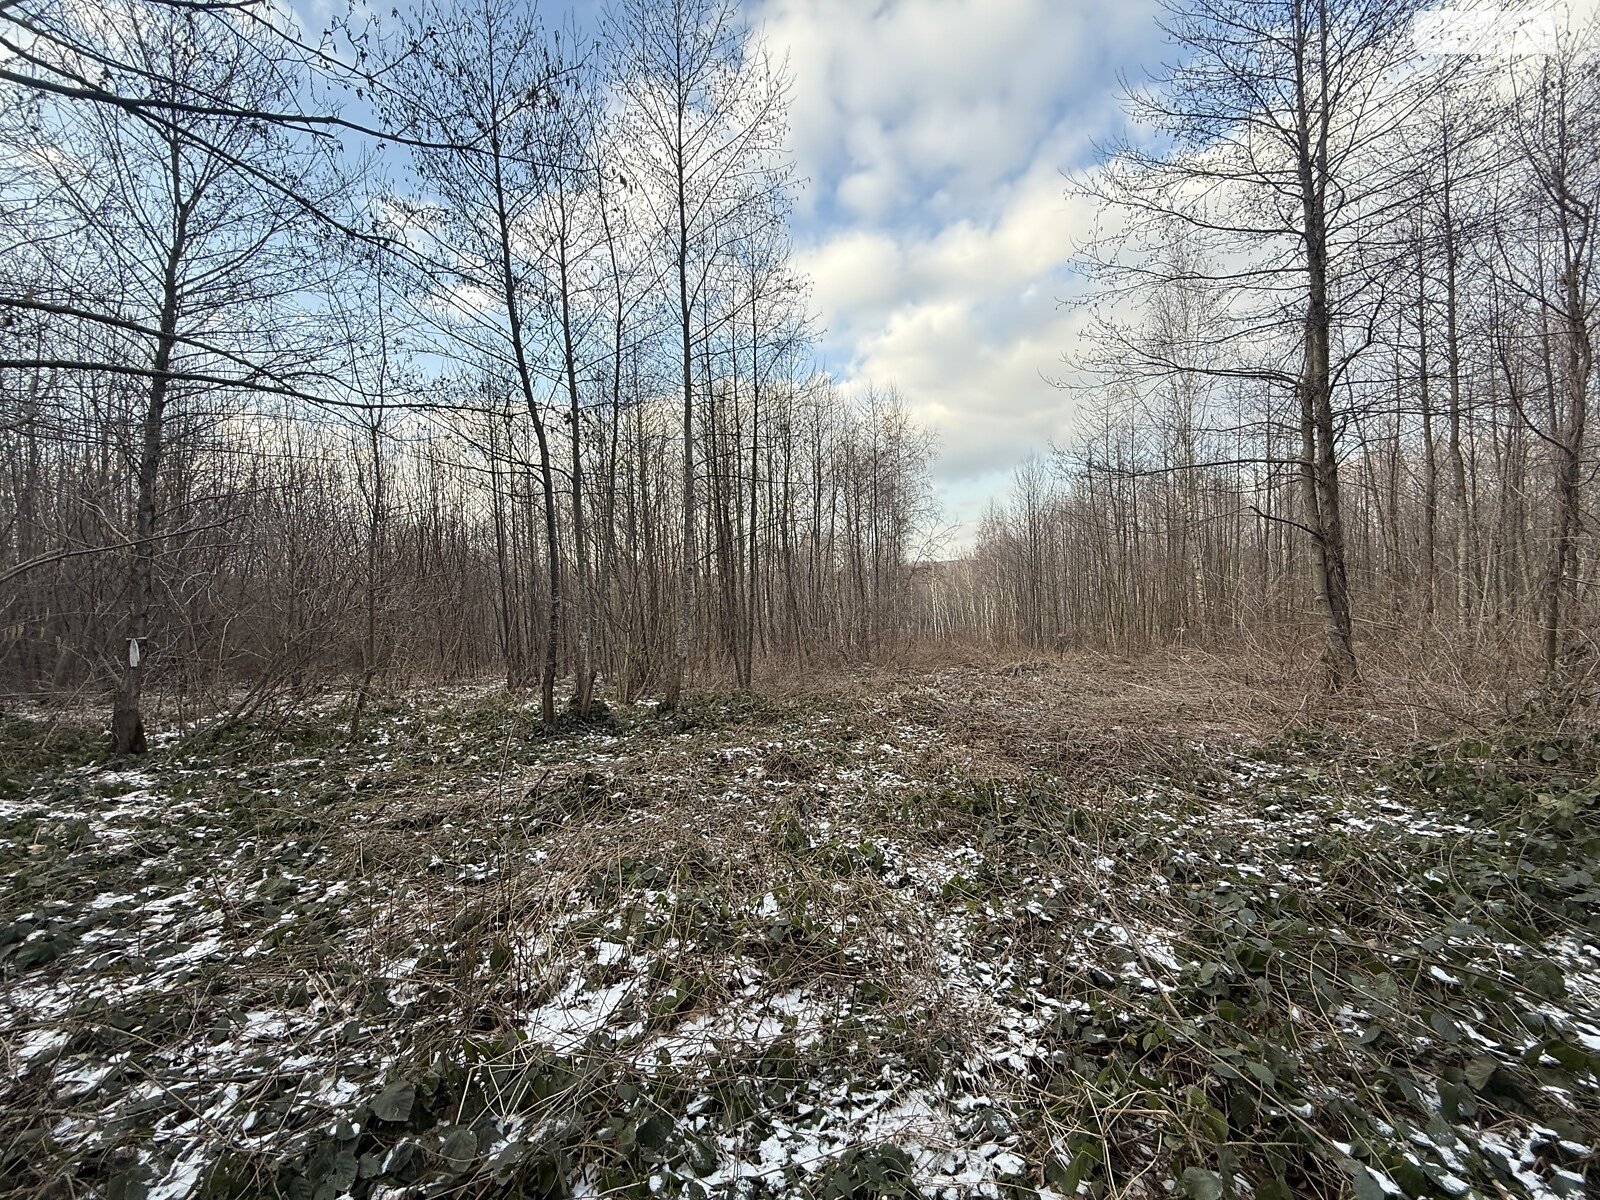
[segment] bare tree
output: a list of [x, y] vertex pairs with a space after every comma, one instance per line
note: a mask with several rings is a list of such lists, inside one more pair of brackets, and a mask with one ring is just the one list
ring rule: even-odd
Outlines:
[[529, 241], [544, 192], [543, 111], [561, 102], [557, 82], [563, 71], [536, 20], [515, 0], [477, 0], [440, 21], [408, 26], [404, 35], [413, 50], [398, 69], [386, 104], [390, 123], [415, 135], [415, 169], [428, 191], [422, 196], [395, 196], [395, 206], [402, 214], [399, 233], [416, 252], [426, 293], [421, 309], [447, 330], [459, 357], [511, 375], [536, 437], [542, 491], [548, 604], [541, 677], [541, 710], [547, 724], [556, 720], [554, 694], [562, 613], [560, 548], [553, 452], [528, 313], [534, 286]]
[[1371, 324], [1388, 267], [1382, 230], [1404, 166], [1388, 161], [1380, 147], [1415, 106], [1416, 81], [1397, 71], [1406, 51], [1411, 6], [1371, 0], [1197, 0], [1167, 5], [1163, 27], [1181, 50], [1177, 65], [1129, 97], [1130, 114], [1164, 134], [1171, 150], [1158, 153], [1132, 144], [1119, 147], [1104, 172], [1084, 182], [1085, 189], [1123, 215], [1121, 235], [1090, 248], [1090, 262], [1103, 280], [1121, 289], [1189, 278], [1181, 261], [1173, 271], [1145, 252], [1181, 228], [1200, 245], [1229, 315], [1230, 362], [1198, 364], [1164, 349], [1137, 357], [1145, 369], [1197, 369], [1225, 378], [1258, 380], [1293, 393], [1298, 413], [1299, 526], [1310, 539], [1312, 576], [1326, 631], [1324, 656], [1329, 683], [1337, 687], [1354, 677], [1355, 661], [1335, 397], [1371, 343]]
[[628, 144], [652, 225], [668, 248], [675, 280], [682, 397], [682, 537], [675, 659], [664, 700], [669, 706], [677, 704], [691, 657], [699, 560], [694, 437], [697, 332], [695, 318], [727, 228], [741, 210], [760, 203], [786, 183], [788, 173], [780, 157], [785, 133], [786, 77], [760, 46], [747, 40], [734, 0], [621, 0], [609, 15], [608, 30], [618, 73], [618, 89], [626, 101]]
[[[144, 385], [133, 456], [136, 500], [127, 542], [129, 559], [121, 669], [113, 707], [112, 734], [116, 753], [141, 753], [145, 744], [140, 698], [150, 655], [157, 563], [163, 542], [181, 531], [162, 531], [162, 474], [174, 438], [173, 407], [194, 407], [206, 396], [249, 394], [264, 387], [290, 391], [313, 354], [289, 299], [314, 287], [318, 271], [307, 255], [306, 212], [239, 166], [270, 163], [274, 178], [331, 205], [311, 156], [272, 126], [232, 112], [268, 107], [295, 88], [294, 65], [273, 56], [271, 47], [163, 9], [126, 4], [103, 9], [84, 37], [135, 66], [155, 109], [131, 114], [113, 107], [54, 106], [49, 137], [68, 153], [40, 155], [48, 167], [47, 197], [94, 255], [98, 277], [82, 286], [43, 283], [29, 295], [7, 301], [14, 307], [52, 310], [82, 326], [114, 331], [147, 348], [144, 362], [107, 358], [57, 364], [75, 370], [109, 372]], [[180, 88], [203, 88], [229, 115], [170, 107]]]
[[[1592, 386], [1600, 284], [1600, 90], [1595, 71], [1596, 26], [1592, 23], [1564, 30], [1559, 45], [1528, 68], [1512, 67], [1510, 127], [1520, 163], [1518, 195], [1496, 237], [1507, 286], [1533, 306], [1547, 386], [1544, 413], [1528, 402], [1513, 376], [1507, 380], [1520, 417], [1547, 443], [1552, 458], [1552, 515], [1542, 600], [1542, 654], [1547, 671], [1554, 672], [1563, 653], [1563, 612], [1577, 603], [1578, 533], [1583, 521], [1581, 492], [1586, 472], [1587, 425]], [[1515, 244], [1507, 235], [1508, 223], [1515, 231]]]

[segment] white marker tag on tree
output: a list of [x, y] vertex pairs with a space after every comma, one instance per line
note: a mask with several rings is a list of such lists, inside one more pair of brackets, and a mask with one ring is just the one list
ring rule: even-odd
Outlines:
[[130, 668], [137, 668], [141, 660], [141, 652], [138, 638], [129, 639], [128, 648], [128, 664]]

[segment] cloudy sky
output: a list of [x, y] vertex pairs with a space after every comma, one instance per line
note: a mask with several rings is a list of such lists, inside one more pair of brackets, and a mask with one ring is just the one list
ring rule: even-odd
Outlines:
[[[813, 306], [822, 328], [821, 364], [849, 388], [893, 384], [940, 441], [936, 480], [954, 550], [964, 545], [989, 498], [1004, 490], [1016, 465], [1070, 434], [1076, 397], [1050, 384], [1082, 320], [1060, 302], [1076, 291], [1068, 263], [1095, 214], [1065, 197], [1066, 173], [1092, 164], [1096, 147], [1121, 129], [1120, 76], [1137, 82], [1164, 56], [1155, 0], [742, 0], [748, 19], [789, 66], [792, 78], [791, 145], [803, 185], [792, 226], [800, 262], [814, 282]], [[540, 10], [555, 24], [570, 16], [587, 28], [599, 12], [599, 0], [544, 0]], [[289, 0], [323, 24], [332, 0]]]
[[1073, 341], [1076, 317], [1059, 302], [1074, 291], [1068, 262], [1093, 213], [1065, 197], [1063, 173], [1091, 163], [1095, 144], [1120, 128], [1118, 73], [1138, 79], [1163, 53], [1152, 0], [752, 0], [751, 12], [776, 50], [787, 53], [793, 77], [792, 144], [806, 187], [799, 197], [795, 233], [802, 264], [813, 278], [827, 368], [853, 386], [894, 383], [941, 440], [938, 485], [951, 523], [972, 523], [1022, 459], [1071, 431], [1075, 398], [1046, 382]]

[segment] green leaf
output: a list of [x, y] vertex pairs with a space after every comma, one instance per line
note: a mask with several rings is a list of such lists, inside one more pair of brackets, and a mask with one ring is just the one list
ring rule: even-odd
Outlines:
[[477, 1137], [466, 1126], [456, 1125], [448, 1128], [445, 1132], [441, 1150], [442, 1155], [451, 1169], [458, 1173], [462, 1172], [469, 1168], [478, 1155], [479, 1149]]
[[700, 1178], [709, 1175], [716, 1169], [717, 1159], [715, 1147], [706, 1139], [698, 1137], [687, 1137], [684, 1144], [686, 1163], [692, 1173]]
[[1478, 1092], [1482, 1092], [1499, 1066], [1496, 1060], [1488, 1056], [1478, 1056], [1465, 1068], [1464, 1078], [1469, 1087]]
[[372, 1103], [372, 1110], [375, 1118], [388, 1122], [401, 1123], [409, 1120], [415, 1099], [415, 1085], [404, 1079], [397, 1079], [390, 1082]]
[[359, 1172], [359, 1163], [353, 1151], [346, 1149], [340, 1151], [335, 1155], [327, 1181], [332, 1184], [336, 1192], [347, 1191], [357, 1180]]
[[1182, 1194], [1194, 1200], [1221, 1200], [1224, 1195], [1223, 1181], [1217, 1173], [1201, 1167], [1189, 1167], [1182, 1172], [1179, 1182]]
[[509, 1183], [515, 1174], [517, 1165], [527, 1157], [530, 1148], [522, 1141], [511, 1141], [499, 1149], [489, 1161], [488, 1167], [496, 1184], [504, 1185]]
[[650, 1155], [659, 1156], [666, 1150], [675, 1129], [675, 1123], [669, 1115], [658, 1113], [650, 1117], [639, 1125], [636, 1136], [638, 1145]]
[[1542, 1048], [1547, 1053], [1556, 1058], [1564, 1069], [1576, 1073], [1591, 1070], [1600, 1063], [1596, 1056], [1579, 1047], [1563, 1041], [1556, 1039], [1545, 1042]]
[[1441, 1079], [1439, 1086], [1442, 1113], [1451, 1121], [1459, 1121], [1470, 1118], [1477, 1113], [1477, 1104], [1470, 1091], [1460, 1084]]
[[18, 968], [29, 968], [47, 965], [60, 956], [66, 945], [66, 939], [56, 933], [49, 933], [26, 943], [14, 954], [13, 961]]
[[1445, 1042], [1453, 1044], [1460, 1040], [1461, 1034], [1459, 1027], [1447, 1014], [1436, 1010], [1430, 1014], [1429, 1021], [1430, 1026]]
[[1513, 972], [1519, 980], [1540, 995], [1548, 999], [1560, 999], [1565, 997], [1567, 990], [1563, 973], [1554, 963], [1541, 959], [1522, 962]]
[[386, 1161], [388, 1174], [398, 1183], [407, 1184], [414, 1182], [422, 1176], [426, 1165], [425, 1158], [421, 1147], [416, 1141], [401, 1141], [394, 1147]]
[[1353, 1178], [1353, 1188], [1355, 1200], [1386, 1200], [1387, 1192], [1374, 1173], [1364, 1166], [1352, 1161], [1346, 1164]]

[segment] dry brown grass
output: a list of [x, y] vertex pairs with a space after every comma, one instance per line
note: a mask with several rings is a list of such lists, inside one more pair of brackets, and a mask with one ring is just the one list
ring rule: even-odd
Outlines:
[[[386, 1079], [456, 1059], [464, 1039], [487, 1039], [499, 1048], [451, 1099], [457, 1121], [465, 1101], [539, 1122], [582, 1114], [570, 1151], [585, 1162], [623, 1162], [600, 1131], [623, 1112], [614, 1099], [621, 1084], [678, 1116], [689, 1089], [720, 1096], [745, 1087], [766, 1043], [710, 1045], [688, 1083], [639, 1061], [639, 1045], [701, 1029], [727, 1031], [788, 992], [807, 996], [805, 1070], [848, 1082], [860, 1064], [894, 1064], [907, 1091], [911, 1060], [925, 1052], [950, 1065], [1001, 1037], [1030, 994], [1022, 976], [1048, 962], [1059, 996], [1088, 997], [1151, 1028], [1173, 1019], [1164, 993], [1131, 992], [1105, 955], [1107, 930], [1157, 930], [1170, 947], [1198, 961], [1221, 953], [1210, 934], [1231, 912], [1221, 891], [1215, 921], [1194, 919], [1188, 891], [1153, 897], [1141, 889], [1165, 865], [1163, 837], [1139, 841], [1142, 829], [1170, 831], [1205, 804], [1249, 834], [1256, 819], [1229, 792], [1204, 790], [1205, 772], [1289, 731], [1316, 729], [1376, 751], [1493, 727], [1517, 711], [1508, 669], [1473, 671], [1470, 663], [1369, 653], [1361, 686], [1327, 697], [1304, 654], [1173, 649], [1126, 656], [1081, 651], [1047, 656], [947, 644], [900, 663], [773, 680], [763, 698], [696, 696], [678, 716], [631, 714], [620, 732], [541, 737], [520, 701], [448, 699], [380, 718], [381, 745], [276, 745], [205, 788], [197, 820], [226, 812], [264, 851], [210, 865], [227, 944], [203, 969], [240, 1004], [298, 1013], [297, 982], [325, 1007], [283, 1050], [319, 1056], [368, 1099]], [[1051, 1115], [1017, 1143], [1037, 1165], [1078, 1132], [1144, 1144], [1159, 1111], [1090, 1077], [1043, 1085], [985, 1068], [962, 1084], [1016, 1111]], [[575, 977], [589, 992], [632, 978], [645, 1005], [645, 1043], [591, 1038], [562, 1088], [535, 1101], [496, 1080], [534, 1072], [554, 1052], [527, 1031]], [[302, 894], [349, 880], [350, 901], [318, 916], [327, 932], [244, 957], [266, 920], [240, 902], [281, 846], [295, 847]], [[1323, 881], [1332, 904], [1352, 915], [1389, 885], [1353, 854]], [[1125, 1159], [1110, 1194], [1153, 1194], [1173, 1160]], [[60, 885], [19, 874], [34, 903], [121, 886], [112, 874], [84, 889], [63, 856]], [[331, 1059], [329, 1030], [358, 1015], [370, 1040], [352, 1062]], [[1428, 931], [1411, 912], [1411, 927], [1374, 913], [1372, 934], [1407, 949]], [[1151, 1058], [1178, 1079], [1202, 1077], [1204, 1058], [1165, 1049]], [[40, 1087], [38, 1117], [92, 1119], [83, 1102], [66, 1111]], [[368, 1019], [364, 1000], [374, 988], [411, 997]], [[1345, 792], [1333, 754], [1308, 792]], [[289, 1142], [285, 1142], [250, 1163], [264, 1180]], [[1018, 901], [1030, 895], [1058, 905], [1053, 923]], [[58, 1180], [83, 1167], [75, 1150], [50, 1165]], [[151, 1079], [183, 1070], [180, 1059], [151, 1058]], [[1013, 962], [1020, 976], [989, 987], [987, 971]], [[599, 945], [627, 945], [627, 962], [600, 962]], [[1166, 816], [1148, 809], [1150, 788], [1164, 789]], [[1274, 971], [1306, 972], [1288, 949]], [[284, 794], [256, 793], [265, 768]], [[793, 928], [762, 914], [769, 895]], [[248, 1105], [275, 1083], [267, 1078], [244, 1093]], [[182, 891], [184, 874], [151, 887]], [[983, 965], [958, 987], [950, 975]], [[153, 787], [171, 783], [158, 760]]]
[[1313, 639], [1246, 641], [1210, 648], [1171, 645], [1126, 654], [1083, 648], [1054, 653], [965, 641], [941, 642], [912, 647], [897, 664], [842, 666], [824, 674], [774, 671], [763, 689], [782, 697], [821, 696], [859, 701], [894, 697], [940, 722], [947, 732], [1012, 746], [1018, 741], [1073, 749], [1085, 759], [1138, 765], [1150, 748], [1159, 764], [1163, 744], [1232, 738], [1267, 739], [1293, 729], [1328, 729], [1385, 745], [1487, 732], [1519, 719], [1550, 732], [1586, 727], [1600, 720], [1593, 703], [1594, 672], [1571, 669], [1551, 696], [1540, 664], [1519, 644], [1489, 640], [1468, 644], [1447, 629], [1417, 629], [1411, 637], [1362, 645], [1361, 676], [1354, 684], [1331, 693], [1325, 685]]

